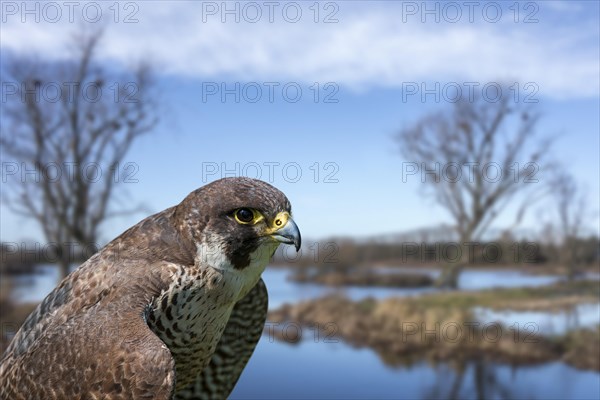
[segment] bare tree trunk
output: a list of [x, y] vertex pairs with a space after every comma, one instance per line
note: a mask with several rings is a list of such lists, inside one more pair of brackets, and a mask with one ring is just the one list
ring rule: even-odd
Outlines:
[[556, 169], [550, 183], [553, 189], [555, 199], [560, 223], [561, 238], [562, 242], [559, 259], [562, 265], [567, 269], [566, 274], [568, 280], [574, 280], [578, 274], [578, 237], [581, 233], [584, 224], [586, 213], [586, 204], [585, 197], [576, 181], [574, 177], [562, 169]]
[[574, 238], [566, 242], [567, 243], [565, 247], [567, 248], [562, 251], [567, 255], [566, 265], [568, 269], [567, 273], [567, 277], [569, 281], [573, 281], [579, 274], [578, 268], [577, 251], [577, 240], [578, 239]]
[[441, 288], [458, 289], [459, 278], [462, 271], [465, 266], [470, 263], [469, 256], [469, 249], [467, 245], [469, 241], [467, 238], [460, 241], [458, 248], [461, 250], [460, 256], [455, 259], [449, 260], [435, 283], [436, 286]]
[[453, 263], [447, 265], [443, 270], [435, 284], [438, 287], [442, 288], [457, 289], [458, 287], [458, 280], [463, 268], [463, 265], [459, 263]]

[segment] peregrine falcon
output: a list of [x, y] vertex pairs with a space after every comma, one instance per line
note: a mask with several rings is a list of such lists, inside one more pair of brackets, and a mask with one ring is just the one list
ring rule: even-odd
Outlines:
[[2, 399], [174, 399], [226, 398], [231, 392], [263, 331], [267, 310], [267, 293], [261, 274], [280, 243], [295, 245], [297, 252], [301, 244], [300, 231], [291, 217], [291, 205], [284, 194], [265, 182], [248, 178], [224, 178], [193, 191], [179, 204], [143, 220], [120, 235], [69, 275], [49, 294], [23, 324], [0, 361], [0, 391]]

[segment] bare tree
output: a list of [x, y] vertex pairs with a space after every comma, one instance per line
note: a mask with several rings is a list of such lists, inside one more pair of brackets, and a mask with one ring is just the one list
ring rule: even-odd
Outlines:
[[540, 116], [532, 108], [516, 102], [509, 96], [503, 96], [499, 101], [492, 102], [483, 97], [468, 99], [464, 98], [454, 104], [448, 112], [428, 115], [412, 126], [402, 130], [396, 137], [402, 154], [406, 161], [403, 165], [403, 173], [418, 171], [427, 194], [432, 195], [436, 202], [448, 211], [454, 222], [454, 226], [462, 248], [461, 254], [449, 262], [438, 282], [439, 286], [456, 287], [459, 274], [473, 248], [471, 242], [478, 240], [496, 218], [519, 193], [530, 192], [516, 211], [515, 224], [520, 221], [527, 206], [542, 194], [542, 185], [537, 184], [546, 159], [551, 140], [535, 140], [535, 128]]
[[585, 197], [572, 175], [571, 175], [563, 169], [556, 169], [550, 182], [552, 193], [556, 204], [556, 208], [558, 215], [558, 220], [560, 247], [561, 251], [559, 257], [560, 262], [567, 268], [567, 275], [570, 280], [577, 277], [579, 260], [578, 254], [579, 247], [581, 243], [578, 237], [583, 231], [584, 218], [586, 213], [586, 205]]
[[113, 211], [110, 205], [121, 183], [134, 180], [138, 165], [125, 162], [125, 157], [135, 140], [152, 129], [157, 123], [157, 107], [152, 92], [156, 86], [147, 65], [142, 65], [132, 70], [99, 64], [95, 59], [102, 32], [80, 34], [74, 38], [70, 61], [43, 62], [38, 59], [15, 57], [9, 60], [3, 74], [3, 102], [0, 140], [4, 162], [4, 176], [11, 178], [3, 192], [3, 201], [15, 212], [35, 220], [41, 228], [47, 241], [56, 251], [63, 275], [67, 275], [69, 265], [82, 249], [88, 249], [97, 245], [101, 224], [111, 217], [136, 211], [139, 207]]

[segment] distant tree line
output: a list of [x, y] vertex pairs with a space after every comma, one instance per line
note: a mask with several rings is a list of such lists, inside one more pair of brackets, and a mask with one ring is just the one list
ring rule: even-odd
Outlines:
[[[298, 255], [288, 251], [286, 247], [280, 247], [274, 255], [273, 264], [308, 270], [314, 269], [315, 273], [346, 272], [356, 269], [363, 269], [379, 265], [400, 266], [437, 266], [442, 267], [460, 257], [470, 266], [490, 267], [519, 266], [533, 265], [542, 267], [547, 266], [565, 266], [572, 270], [571, 265], [565, 265], [564, 244], [559, 242], [548, 242], [504, 239], [492, 241], [473, 242], [465, 246], [455, 241], [421, 242], [410, 241], [398, 242], [358, 241], [359, 240], [335, 238], [306, 244]], [[25, 243], [1, 243], [0, 248], [0, 271], [7, 273], [29, 273], [35, 265], [56, 263], [59, 256], [50, 246], [41, 247]], [[598, 264], [600, 260], [600, 238], [596, 236], [569, 238], [570, 249], [569, 260], [573, 257], [573, 262], [578, 269], [585, 269]], [[82, 262], [93, 254], [96, 248], [88, 248], [74, 247], [70, 253], [69, 264]], [[465, 257], [460, 253], [465, 247], [469, 252]]]
[[[419, 266], [424, 265], [443, 266], [460, 258], [470, 266], [492, 267], [497, 266], [524, 266], [528, 265], [551, 266], [558, 266], [564, 263], [564, 247], [562, 243], [521, 240], [511, 240], [507, 238], [501, 240], [474, 242], [465, 244], [455, 241], [386, 243], [371, 241], [364, 242], [348, 239], [335, 239], [323, 241], [306, 246], [298, 256], [290, 256], [283, 247], [276, 251], [273, 263], [280, 265], [288, 265], [300, 268], [317, 268], [320, 272], [343, 271], [377, 265], [404, 266]], [[600, 238], [596, 236], [568, 239], [575, 250], [574, 259], [575, 264], [580, 267], [587, 267], [598, 264], [600, 260]], [[324, 242], [331, 248], [326, 250], [312, 251], [313, 248], [322, 247]], [[468, 251], [466, 255], [461, 252]]]

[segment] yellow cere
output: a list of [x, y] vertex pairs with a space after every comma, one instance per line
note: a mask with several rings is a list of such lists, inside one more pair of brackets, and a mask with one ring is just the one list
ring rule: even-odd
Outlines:
[[271, 227], [267, 229], [267, 233], [272, 233], [280, 229], [285, 226], [290, 216], [288, 212], [279, 212], [273, 220]]

